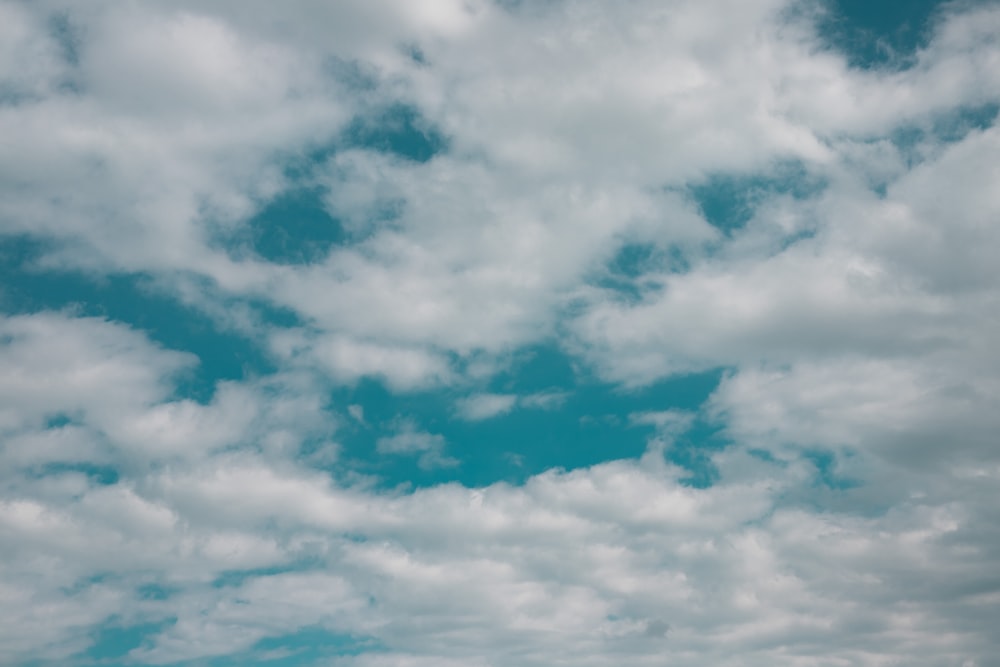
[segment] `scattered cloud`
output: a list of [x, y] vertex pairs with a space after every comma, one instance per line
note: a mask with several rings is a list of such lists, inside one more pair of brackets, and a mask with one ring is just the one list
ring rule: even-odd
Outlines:
[[458, 465], [458, 460], [442, 455], [446, 443], [442, 435], [419, 430], [415, 423], [410, 419], [397, 420], [395, 434], [379, 438], [376, 444], [377, 451], [382, 454], [395, 455], [410, 455], [419, 456], [419, 464], [421, 468], [428, 469], [438, 467], [446, 467]]
[[350, 416], [355, 420], [360, 423], [365, 423], [364, 416], [364, 411], [363, 406], [357, 404], [349, 405], [347, 409]]
[[[907, 52], [867, 61], [829, 30], [858, 3], [749, 0], [524, 3], [504, 0], [360, 1], [279, 4], [257, 0], [141, 3], [0, 0], [0, 505], [0, 662], [12, 664], [245, 664], [263, 660], [364, 667], [591, 665], [995, 665], [1000, 546], [998, 431], [1000, 250], [1000, 7], [991, 2], [937, 2]], [[693, 484], [687, 451], [715, 471], [706, 484]], [[588, 423], [586, 439], [562, 426]]]
[[459, 400], [457, 408], [459, 416], [465, 420], [474, 421], [489, 419], [510, 412], [518, 402], [518, 396], [510, 394], [478, 394]]
[[489, 419], [506, 414], [517, 408], [550, 410], [559, 408], [568, 397], [568, 393], [559, 391], [548, 391], [522, 395], [485, 393], [477, 394], [461, 399], [457, 402], [457, 415], [462, 419], [469, 421], [479, 421]]

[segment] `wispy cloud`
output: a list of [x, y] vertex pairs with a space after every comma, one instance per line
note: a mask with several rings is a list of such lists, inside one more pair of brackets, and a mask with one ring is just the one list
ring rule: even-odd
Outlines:
[[462, 419], [470, 421], [480, 421], [507, 414], [516, 408], [539, 409], [548, 410], [558, 408], [568, 397], [567, 392], [551, 391], [523, 395], [486, 393], [476, 394], [460, 399], [456, 406], [457, 415]]
[[394, 435], [378, 438], [376, 445], [377, 451], [382, 454], [395, 455], [410, 455], [418, 457], [420, 467], [426, 469], [438, 467], [448, 467], [458, 465], [459, 461], [450, 457], [444, 456], [445, 440], [442, 435], [419, 430], [417, 426], [412, 420], [405, 419], [397, 421]]

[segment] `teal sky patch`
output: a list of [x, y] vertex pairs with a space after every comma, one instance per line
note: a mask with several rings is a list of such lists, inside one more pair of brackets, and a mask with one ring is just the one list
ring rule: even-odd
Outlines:
[[112, 485], [118, 483], [120, 476], [118, 470], [111, 466], [86, 463], [52, 462], [33, 468], [30, 472], [40, 477], [61, 475], [68, 473], [76, 473], [86, 476], [91, 484], [104, 485]]
[[[514, 396], [549, 395], [554, 398], [549, 406], [516, 405], [509, 410], [477, 421], [461, 417], [456, 406], [468, 393], [452, 391], [426, 392], [397, 396], [375, 381], [364, 381], [352, 390], [334, 392], [336, 404], [362, 406], [365, 424], [352, 424], [340, 434], [345, 448], [343, 454], [352, 468], [374, 475], [384, 487], [423, 486], [455, 481], [467, 486], [480, 486], [499, 481], [518, 483], [549, 468], [576, 469], [619, 458], [633, 458], [643, 455], [654, 429], [635, 420], [643, 413], [670, 410], [695, 412], [717, 385], [722, 374], [712, 372], [670, 379], [639, 389], [626, 391], [573, 368], [570, 358], [550, 347], [538, 347], [495, 379], [485, 392]], [[442, 455], [456, 459], [453, 464], [421, 467], [419, 456], [386, 456], [378, 451], [377, 441], [393, 434], [401, 420], [410, 420], [418, 430], [444, 437]], [[668, 458], [691, 471], [692, 478], [704, 483], [711, 479], [705, 458], [694, 453], [701, 447], [720, 447], [710, 426], [698, 424], [668, 453]]]
[[970, 132], [986, 130], [994, 124], [1000, 109], [1000, 105], [993, 103], [978, 105], [949, 110], [947, 113], [937, 114], [924, 122], [911, 124], [898, 128], [891, 134], [890, 138], [903, 154], [914, 164], [919, 163], [925, 157], [918, 151], [924, 142], [943, 142], [952, 143], [964, 139]]
[[596, 286], [613, 291], [617, 298], [632, 304], [640, 303], [645, 294], [662, 287], [662, 274], [683, 273], [690, 269], [691, 263], [684, 251], [676, 244], [664, 249], [653, 243], [627, 243], [622, 246], [611, 261], [598, 275], [594, 282]]
[[776, 165], [765, 174], [713, 173], [702, 181], [688, 187], [689, 196], [694, 200], [705, 219], [716, 228], [728, 235], [742, 228], [754, 215], [759, 204], [772, 199], [778, 195], [787, 195], [800, 200], [818, 194], [825, 185], [822, 180], [809, 173], [802, 164], [791, 162]]
[[281, 264], [310, 264], [324, 261], [332, 248], [345, 242], [348, 237], [340, 221], [330, 215], [324, 203], [324, 191], [317, 187], [304, 187], [288, 190], [269, 202], [247, 222], [244, 235], [249, 237], [251, 247], [255, 254], [268, 261]]
[[344, 147], [359, 147], [391, 154], [409, 160], [422, 163], [447, 150], [448, 145], [447, 138], [436, 128], [420, 115], [419, 111], [410, 105], [397, 104], [375, 113], [370, 116], [356, 119], [344, 133]]
[[927, 44], [930, 38], [937, 15], [948, 3], [941, 0], [831, 0], [827, 5], [828, 9], [820, 25], [821, 34], [837, 49], [843, 52], [852, 66], [862, 68], [881, 68], [885, 67], [902, 69], [910, 65], [916, 52]]
[[[332, 632], [321, 627], [303, 628], [295, 633], [260, 640], [251, 651], [248, 657], [276, 667], [295, 667], [305, 664], [313, 664], [336, 657], [354, 656], [383, 650], [382, 644], [375, 639]], [[219, 667], [224, 667], [232, 663], [228, 661], [218, 663]]]
[[120, 619], [110, 619], [96, 634], [91, 645], [84, 654], [82, 664], [88, 667], [96, 667], [102, 665], [123, 665], [134, 664], [134, 660], [130, 659], [129, 653], [147, 643], [156, 635], [172, 625], [174, 621], [153, 622], [134, 624], [123, 624]]

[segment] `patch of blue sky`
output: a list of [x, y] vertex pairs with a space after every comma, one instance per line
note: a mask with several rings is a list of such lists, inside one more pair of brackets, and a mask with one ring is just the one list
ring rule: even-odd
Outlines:
[[[813, 511], [824, 512], [837, 503], [850, 497], [846, 492], [865, 486], [865, 482], [844, 473], [842, 463], [856, 455], [849, 451], [836, 451], [826, 448], [804, 445], [796, 453], [794, 459], [807, 462], [812, 468], [810, 482], [802, 488], [788, 494], [781, 494], [785, 501], [807, 506]], [[745, 451], [751, 456], [778, 468], [789, 468], [790, 459], [776, 457], [772, 451], [760, 448], [750, 448]], [[869, 500], [869, 506], [862, 508], [854, 508], [873, 517], [888, 511], [889, 507]]]
[[707, 222], [728, 236], [743, 228], [752, 218], [759, 204], [778, 195], [787, 195], [797, 199], [804, 199], [819, 193], [826, 185], [824, 180], [810, 173], [802, 163], [793, 161], [778, 163], [763, 173], [713, 173], [687, 187], [687, 193], [696, 204]]
[[96, 572], [88, 576], [78, 578], [72, 584], [61, 586], [58, 589], [65, 594], [73, 594], [85, 591], [92, 587], [108, 582], [116, 581], [117, 577], [114, 572], [106, 571]]
[[388, 153], [404, 159], [422, 163], [431, 160], [434, 156], [447, 150], [448, 142], [446, 137], [423, 117], [417, 109], [410, 105], [399, 103], [378, 111], [366, 117], [356, 118], [348, 127], [341, 138], [344, 148], [363, 148]]
[[379, 81], [378, 72], [373, 66], [367, 65], [359, 59], [345, 58], [331, 55], [325, 58], [323, 64], [323, 68], [325, 75], [347, 88], [350, 92], [360, 95], [373, 92], [377, 89]]
[[832, 48], [844, 54], [850, 66], [861, 69], [904, 69], [913, 64], [915, 55], [919, 49], [926, 46], [931, 38], [935, 19], [948, 2], [941, 0], [829, 0], [818, 26], [820, 34]]
[[58, 413], [48, 417], [45, 424], [46, 428], [55, 429], [74, 424], [74, 416], [64, 413]]
[[118, 469], [113, 466], [79, 462], [50, 462], [43, 465], [37, 466], [25, 471], [27, 475], [38, 478], [71, 474], [77, 474], [84, 475], [93, 485], [107, 486], [116, 484], [120, 476]]
[[[911, 169], [933, 157], [941, 145], [953, 143], [963, 140], [972, 132], [985, 130], [995, 125], [1000, 111], [1000, 105], [992, 102], [978, 105], [960, 107], [936, 114], [920, 121], [901, 125], [892, 130], [885, 139], [877, 138], [871, 141], [883, 141], [887, 139], [895, 148], [904, 164]], [[890, 174], [869, 174], [869, 186], [879, 197], [884, 197], [894, 176]]]
[[151, 601], [160, 601], [165, 600], [172, 596], [176, 591], [176, 589], [162, 584], [154, 583], [147, 583], [137, 587], [135, 591], [136, 595], [139, 599]]
[[830, 450], [820, 449], [808, 449], [802, 452], [801, 456], [812, 464], [815, 469], [815, 485], [836, 490], [845, 490], [862, 486], [860, 481], [843, 475], [838, 472], [838, 455]]
[[70, 19], [68, 13], [62, 12], [53, 15], [49, 18], [48, 25], [50, 34], [55, 41], [59, 48], [59, 54], [66, 63], [73, 66], [79, 65], [80, 60], [81, 36], [78, 28]]
[[383, 651], [384, 647], [377, 639], [334, 632], [318, 626], [311, 626], [287, 635], [263, 638], [247, 651], [224, 656], [167, 664], [176, 666], [219, 667], [242, 667], [248, 664], [258, 664], [270, 667], [294, 667], [323, 664], [328, 660]]
[[[335, 404], [362, 406], [365, 423], [355, 423], [338, 434], [348, 468], [375, 476], [383, 488], [420, 487], [452, 482], [474, 487], [501, 481], [520, 485], [529, 477], [552, 468], [577, 469], [612, 460], [642, 456], [654, 434], [650, 427], [634, 423], [632, 416], [639, 413], [668, 410], [696, 411], [718, 384], [722, 372], [716, 371], [668, 379], [641, 389], [623, 391], [619, 386], [601, 381], [574, 365], [570, 358], [554, 347], [540, 346], [523, 355], [510, 369], [497, 375], [484, 391], [498, 394], [524, 396], [545, 392], [561, 396], [549, 406], [518, 406], [485, 419], [467, 420], [457, 413], [456, 403], [469, 395], [469, 390], [446, 390], [394, 396], [379, 382], [367, 380], [335, 392]], [[411, 420], [418, 429], [444, 437], [442, 456], [457, 459], [457, 465], [420, 466], [420, 457], [378, 452], [378, 439], [391, 436], [401, 419]], [[704, 485], [713, 478], [709, 459], [696, 453], [723, 445], [712, 425], [696, 421], [688, 434], [666, 451], [667, 458], [690, 471], [692, 483]]]
[[309, 264], [321, 261], [326, 258], [333, 247], [344, 244], [349, 236], [340, 221], [329, 214], [324, 202], [324, 190], [315, 186], [288, 189], [268, 203], [248, 221], [237, 237], [228, 240], [229, 244], [238, 243], [241, 236], [246, 238], [246, 243], [255, 254], [270, 262], [281, 264]]
[[928, 142], [934, 143], [939, 142], [950, 143], [962, 140], [971, 132], [985, 130], [995, 125], [1000, 111], [1000, 105], [992, 102], [979, 105], [962, 107], [932, 116], [926, 122], [907, 124], [896, 129], [889, 135], [889, 139], [897, 148], [911, 166], [923, 161], [926, 157], [922, 150]]
[[[326, 188], [317, 184], [316, 171], [339, 151], [359, 148], [389, 154], [401, 159], [422, 163], [447, 149], [447, 138], [423, 117], [415, 107], [399, 103], [354, 119], [336, 140], [327, 145], [318, 147], [299, 158], [289, 159], [283, 170], [290, 186], [264, 205], [245, 225], [217, 240], [231, 255], [240, 256], [248, 250], [267, 261], [282, 264], [309, 264], [323, 261], [335, 247], [358, 241], [357, 234], [329, 212], [325, 199], [329, 194]], [[400, 211], [391, 207], [381, 213], [386, 220], [394, 218]]]
[[933, 119], [931, 130], [932, 135], [941, 141], [957, 141], [966, 137], [970, 132], [987, 129], [995, 125], [1000, 111], [1000, 104], [991, 102], [974, 106], [960, 108], [950, 113], [940, 114]]
[[[628, 243], [621, 247], [607, 267], [611, 275], [616, 277], [620, 276], [626, 278], [636, 278], [648, 272], [652, 269], [659, 269], [663, 262], [658, 253], [656, 245], [651, 243]], [[684, 260], [681, 255], [678, 260]]]
[[719, 480], [721, 475], [711, 455], [729, 444], [722, 436], [721, 429], [701, 420], [696, 420], [689, 431], [665, 450], [664, 455], [667, 461], [685, 470], [686, 474], [678, 480], [681, 484], [697, 488], [709, 488]]
[[[687, 186], [683, 194], [690, 198], [708, 223], [720, 231], [726, 240], [735, 236], [751, 221], [762, 202], [771, 201], [777, 196], [788, 196], [799, 200], [817, 196], [826, 186], [826, 180], [809, 171], [803, 163], [796, 161], [777, 162], [762, 172], [714, 172]], [[614, 291], [618, 297], [629, 302], [639, 302], [648, 292], [657, 290], [661, 286], [660, 275], [674, 273], [683, 273], [691, 269], [691, 259], [682, 248], [675, 245], [663, 246], [649, 242], [624, 244], [593, 281], [593, 285]], [[781, 247], [785, 247], [811, 235], [811, 230], [800, 230], [785, 238]], [[720, 244], [711, 244], [702, 249], [709, 257], [717, 252]]]
[[[316, 665], [333, 658], [352, 656], [384, 650], [384, 645], [374, 638], [334, 632], [318, 626], [309, 626], [289, 634], [259, 639], [249, 650], [218, 657], [207, 657], [164, 664], [169, 666], [226, 667], [241, 667], [247, 664], [259, 664], [271, 667], [296, 667], [302, 665]], [[128, 654], [137, 649], [151, 645], [156, 636], [174, 623], [174, 619], [152, 623], [129, 625], [121, 624], [118, 619], [111, 619], [95, 632], [92, 646], [74, 662], [82, 667], [113, 667], [137, 664]]]
[[[777, 196], [787, 196], [801, 200], [816, 196], [826, 188], [826, 180], [811, 172], [800, 161], [783, 161], [774, 164], [762, 172], [714, 172], [687, 186], [682, 193], [692, 201], [706, 221], [721, 232], [724, 239], [730, 239], [744, 229], [753, 218], [761, 203], [772, 200]], [[596, 286], [611, 290], [620, 298], [629, 302], [639, 302], [648, 292], [657, 290], [661, 285], [660, 277], [664, 274], [687, 272], [691, 267], [691, 258], [682, 247], [647, 242], [624, 244], [591, 282]], [[811, 230], [800, 230], [785, 237], [782, 248], [812, 235]], [[722, 245], [713, 243], [701, 249], [706, 255], [713, 256]]]
[[312, 564], [305, 562], [293, 565], [278, 567], [273, 567], [259, 568], [244, 570], [229, 570], [219, 573], [211, 583], [214, 588], [224, 588], [239, 587], [247, 581], [253, 579], [260, 577], [272, 576], [289, 572], [302, 571], [306, 570]]
[[[384, 650], [384, 645], [374, 638], [333, 632], [321, 627], [308, 627], [287, 635], [265, 638], [258, 641], [251, 654], [257, 660], [265, 659], [268, 665], [276, 667], [292, 667], [305, 664], [318, 664], [322, 659], [335, 657], [352, 656]], [[218, 662], [219, 667], [240, 664], [232, 661], [227, 662]]]
[[150, 643], [154, 637], [173, 624], [175, 619], [129, 624], [117, 618], [111, 618], [97, 628], [92, 637], [92, 643], [80, 658], [79, 663], [83, 665], [104, 666], [134, 664], [127, 655], [132, 651]]
[[[0, 237], [0, 310], [8, 314], [22, 314], [48, 310], [69, 310], [81, 316], [100, 317], [124, 323], [145, 333], [152, 340], [169, 349], [182, 350], [197, 356], [201, 362], [178, 378], [178, 396], [204, 402], [210, 401], [219, 380], [238, 380], [272, 373], [276, 368], [256, 343], [235, 332], [221, 330], [209, 316], [185, 305], [157, 289], [150, 278], [143, 274], [119, 274], [94, 278], [85, 273], [36, 270], [32, 265], [44, 247], [41, 243], [28, 237]], [[270, 309], [264, 313], [272, 321], [287, 321], [289, 314]]]
[[639, 303], [648, 292], [658, 289], [662, 283], [660, 276], [665, 273], [682, 273], [688, 271], [691, 266], [690, 260], [682, 249], [674, 245], [663, 248], [654, 243], [627, 243], [621, 247], [599, 275], [591, 281], [595, 286], [613, 291], [619, 299], [631, 303]]

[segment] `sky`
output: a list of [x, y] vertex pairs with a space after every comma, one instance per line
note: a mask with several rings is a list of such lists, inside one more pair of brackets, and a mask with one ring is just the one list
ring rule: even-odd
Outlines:
[[1000, 186], [1000, 3], [957, 0], [340, 0], [0, 1], [0, 619], [2, 666], [385, 667], [1000, 667]]

